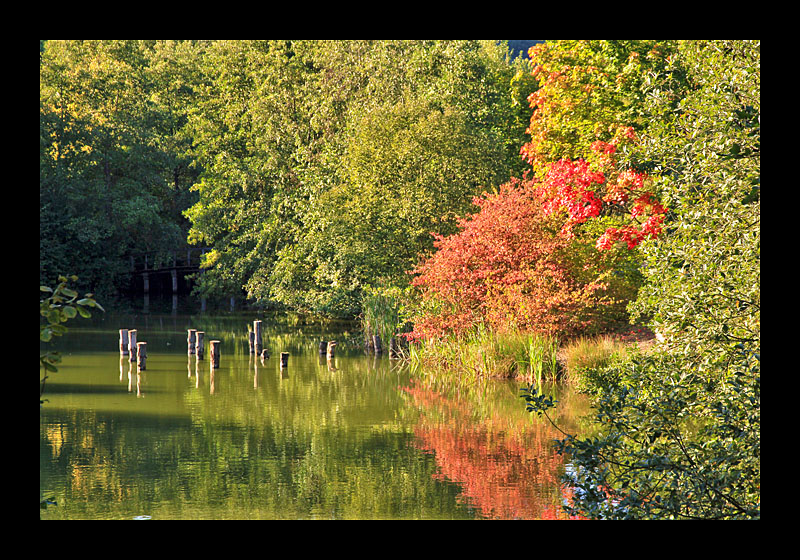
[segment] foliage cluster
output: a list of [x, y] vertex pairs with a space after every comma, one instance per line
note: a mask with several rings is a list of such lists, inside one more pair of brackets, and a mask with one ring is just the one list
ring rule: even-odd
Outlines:
[[627, 155], [637, 140], [637, 129], [644, 129], [642, 75], [662, 67], [674, 46], [654, 42], [563, 41], [536, 45], [529, 50], [540, 86], [527, 98], [533, 110], [528, 129], [532, 139], [520, 149], [524, 160], [532, 166], [521, 179], [512, 179], [498, 191], [475, 200], [480, 211], [459, 221], [461, 231], [449, 237], [435, 236], [437, 252], [416, 267], [413, 284], [420, 289], [421, 300], [411, 339], [436, 337], [451, 331], [457, 335], [485, 321], [494, 329], [570, 335], [602, 328], [624, 317], [624, 305], [635, 297], [640, 281], [638, 245], [661, 234], [667, 210], [655, 194], [653, 182]]
[[[65, 323], [79, 315], [85, 318], [91, 317], [91, 309], [96, 308], [104, 311], [103, 307], [95, 301], [93, 294], [89, 293], [80, 298], [78, 292], [69, 287], [69, 282], [78, 282], [78, 277], [74, 275], [68, 277], [62, 276], [58, 278], [59, 283], [53, 288], [44, 285], [40, 285], [40, 294], [50, 294], [40, 300], [40, 342], [50, 342], [54, 337], [61, 336], [67, 331]], [[47, 351], [40, 354], [40, 365], [44, 374], [40, 381], [40, 398], [44, 391], [48, 372], [56, 372], [60, 357], [59, 352]]]
[[568, 255], [569, 240], [557, 234], [560, 223], [557, 219], [547, 217], [531, 182], [512, 180], [494, 194], [487, 194], [474, 200], [481, 210], [476, 214], [460, 221], [463, 231], [448, 237], [436, 236], [437, 251], [414, 270], [416, 276], [412, 283], [420, 292], [419, 310], [409, 339], [414, 340], [438, 338], [450, 333], [460, 336], [484, 321], [491, 329], [499, 331], [516, 329], [544, 334], [572, 332], [586, 327], [590, 320], [589, 312], [605, 301], [597, 293], [604, 285], [596, 279], [582, 283]]
[[470, 211], [470, 199], [484, 188], [494, 188], [522, 169], [517, 153], [523, 143], [527, 117], [525, 100], [535, 86], [527, 60], [511, 55], [507, 43], [494, 41], [132, 41], [45, 41], [40, 44], [40, 284], [57, 275], [59, 270], [79, 270], [82, 284], [110, 292], [127, 284], [131, 258], [148, 251], [152, 263], [188, 242], [211, 247], [196, 283], [201, 294], [211, 296], [238, 295], [244, 288], [252, 300], [343, 316], [358, 313], [363, 288], [385, 277], [402, 289], [419, 252], [433, 248], [429, 232], [453, 233], [456, 217]]
[[197, 174], [186, 151], [191, 142], [184, 129], [192, 82], [191, 44], [183, 41], [46, 41], [40, 51], [40, 284], [51, 284], [64, 270], [79, 271], [81, 288], [109, 295], [129, 284], [130, 259], [140, 252], [151, 252], [150, 262], [167, 259], [168, 252], [184, 246], [188, 226], [180, 214], [194, 196], [188, 191]]
[[[641, 244], [643, 283], [638, 297], [630, 306], [633, 317], [645, 320], [664, 338], [650, 355], [612, 361], [590, 373], [596, 403], [595, 424], [600, 429], [596, 437], [580, 438], [570, 435], [560, 442], [560, 450], [571, 454], [575, 467], [566, 478], [576, 489], [572, 507], [588, 517], [611, 519], [760, 519], [760, 41], [714, 41], [681, 41], [663, 69], [643, 74], [643, 114], [650, 123], [623, 160], [647, 172], [660, 199], [669, 210], [658, 241]], [[553, 404], [530, 387], [525, 394], [529, 410], [544, 414]]]
[[524, 139], [524, 99], [533, 86], [530, 78], [512, 82], [512, 77], [526, 69], [524, 60], [509, 61], [507, 48], [488, 41], [219, 41], [209, 44], [200, 60], [203, 83], [189, 124], [204, 173], [194, 188], [200, 199], [186, 213], [192, 223], [190, 240], [213, 245], [201, 283], [202, 291], [224, 291], [244, 286], [249, 296], [258, 301], [276, 301], [290, 307], [337, 315], [355, 315], [367, 287], [386, 279], [392, 287], [404, 288], [408, 281], [404, 272], [412, 267], [419, 253], [433, 247], [429, 232], [453, 233], [456, 217], [469, 210], [469, 201], [484, 186], [498, 185], [517, 172], [521, 164], [516, 155]]

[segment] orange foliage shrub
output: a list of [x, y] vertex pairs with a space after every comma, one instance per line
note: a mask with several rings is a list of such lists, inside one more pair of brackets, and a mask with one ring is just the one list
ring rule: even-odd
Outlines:
[[513, 328], [548, 334], [575, 332], [586, 326], [588, 311], [605, 302], [598, 292], [606, 286], [596, 279], [592, 281], [579, 280], [568, 257], [570, 238], [559, 233], [563, 224], [563, 217], [545, 211], [537, 186], [533, 181], [513, 179], [494, 194], [486, 194], [473, 200], [480, 208], [479, 213], [460, 220], [461, 231], [449, 237], [435, 236], [436, 252], [412, 271], [416, 276], [411, 283], [421, 291], [422, 311], [409, 338], [413, 340], [439, 337], [450, 332], [461, 334], [482, 321], [497, 331]]

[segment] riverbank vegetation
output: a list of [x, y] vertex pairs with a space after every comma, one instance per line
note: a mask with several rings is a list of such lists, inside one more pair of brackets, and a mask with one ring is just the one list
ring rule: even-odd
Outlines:
[[[567, 478], [577, 490], [573, 498], [576, 509], [594, 518], [619, 519], [760, 519], [760, 43], [756, 41], [682, 41], [670, 47], [663, 70], [644, 73], [637, 109], [643, 125], [637, 132], [638, 140], [619, 160], [648, 176], [646, 182], [666, 210], [659, 235], [640, 244], [642, 284], [628, 308], [633, 319], [645, 320], [663, 339], [651, 351], [626, 360], [615, 360], [590, 372], [596, 409], [595, 422], [600, 431], [592, 438], [582, 439], [568, 433], [560, 449], [571, 454], [576, 467]], [[545, 415], [551, 404], [534, 387], [525, 394], [530, 410]], [[570, 88], [557, 86], [564, 108], [577, 100]], [[556, 48], [551, 50], [566, 65], [565, 53], [585, 48], [586, 44], [572, 44], [570, 49]], [[571, 69], [565, 84], [591, 71]], [[635, 65], [640, 57], [631, 54], [628, 59]]]
[[[569, 380], [594, 395], [597, 433], [589, 440], [567, 433], [559, 448], [573, 459], [569, 477], [575, 514], [592, 518], [760, 518], [760, 41], [546, 41], [532, 46], [527, 58], [511, 56], [507, 43], [494, 41], [46, 41], [40, 56], [40, 264], [41, 285], [62, 269], [78, 274], [92, 293], [124, 286], [127, 260], [136, 250], [163, 251], [185, 242], [208, 247], [194, 292], [207, 298], [245, 294], [253, 307], [291, 309], [339, 317], [361, 317], [366, 331], [387, 340], [402, 334], [411, 363], [427, 371], [446, 369], [460, 379], [518, 375], [533, 382], [524, 395], [531, 411], [547, 415], [551, 402], [540, 393], [542, 381]], [[659, 340], [643, 348], [619, 343], [632, 324], [656, 334]]]

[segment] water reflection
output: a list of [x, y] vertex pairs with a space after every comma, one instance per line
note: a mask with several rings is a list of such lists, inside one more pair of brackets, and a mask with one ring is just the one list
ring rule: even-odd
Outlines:
[[[64, 358], [58, 372], [50, 377], [40, 418], [40, 484], [43, 495], [55, 495], [58, 505], [42, 511], [44, 519], [130, 519], [144, 515], [159, 519], [388, 519], [562, 518], [557, 478], [563, 466], [548, 444], [553, 436], [532, 420], [512, 387], [483, 394], [480, 398], [458, 397], [414, 381], [406, 367], [387, 358], [363, 355], [359, 342], [348, 347], [348, 326], [311, 324], [289, 318], [264, 322], [263, 338], [273, 357], [249, 354], [246, 325], [253, 317], [109, 315], [92, 324], [73, 329], [60, 342]], [[199, 328], [224, 345], [219, 370], [186, 351], [186, 328]], [[117, 341], [120, 325], [138, 329], [139, 340], [148, 342], [147, 370], [138, 372], [135, 363], [119, 355]], [[335, 356], [319, 355], [319, 340], [339, 340]], [[283, 350], [290, 353], [289, 367], [281, 368], [278, 357]]]
[[[478, 511], [482, 517], [490, 519], [569, 519], [563, 508], [567, 496], [559, 481], [560, 476], [564, 469], [564, 458], [556, 453], [551, 442], [558, 435], [553, 428], [537, 419], [520, 417], [517, 411], [488, 406], [482, 411], [476, 409], [474, 400], [449, 396], [424, 383], [414, 381], [404, 390], [423, 413], [414, 429], [416, 444], [421, 450], [435, 455], [440, 470], [437, 476], [462, 484], [463, 493], [459, 500]], [[482, 402], [497, 400], [496, 387], [484, 388]]]

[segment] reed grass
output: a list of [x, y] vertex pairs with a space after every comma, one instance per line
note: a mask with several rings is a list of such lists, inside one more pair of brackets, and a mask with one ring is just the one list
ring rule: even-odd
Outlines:
[[453, 336], [435, 341], [428, 341], [413, 345], [410, 350], [410, 363], [415, 370], [426, 371], [449, 372], [461, 381], [473, 381], [483, 378], [524, 378], [531, 382], [541, 383], [556, 380], [559, 375], [560, 369], [557, 359], [558, 341], [553, 337], [518, 332], [496, 333], [480, 326], [468, 334], [460, 337]]
[[369, 335], [375, 334], [379, 335], [383, 344], [388, 345], [390, 338], [395, 336], [402, 323], [399, 312], [400, 304], [397, 297], [392, 294], [373, 289], [366, 292], [362, 299], [361, 325], [364, 332]]
[[561, 351], [563, 358], [567, 380], [571, 384], [579, 386], [582, 382], [582, 377], [589, 371], [601, 368], [615, 360], [624, 356], [630, 352], [630, 345], [624, 342], [607, 335], [600, 335], [592, 337], [581, 337], [570, 341], [564, 345]]

